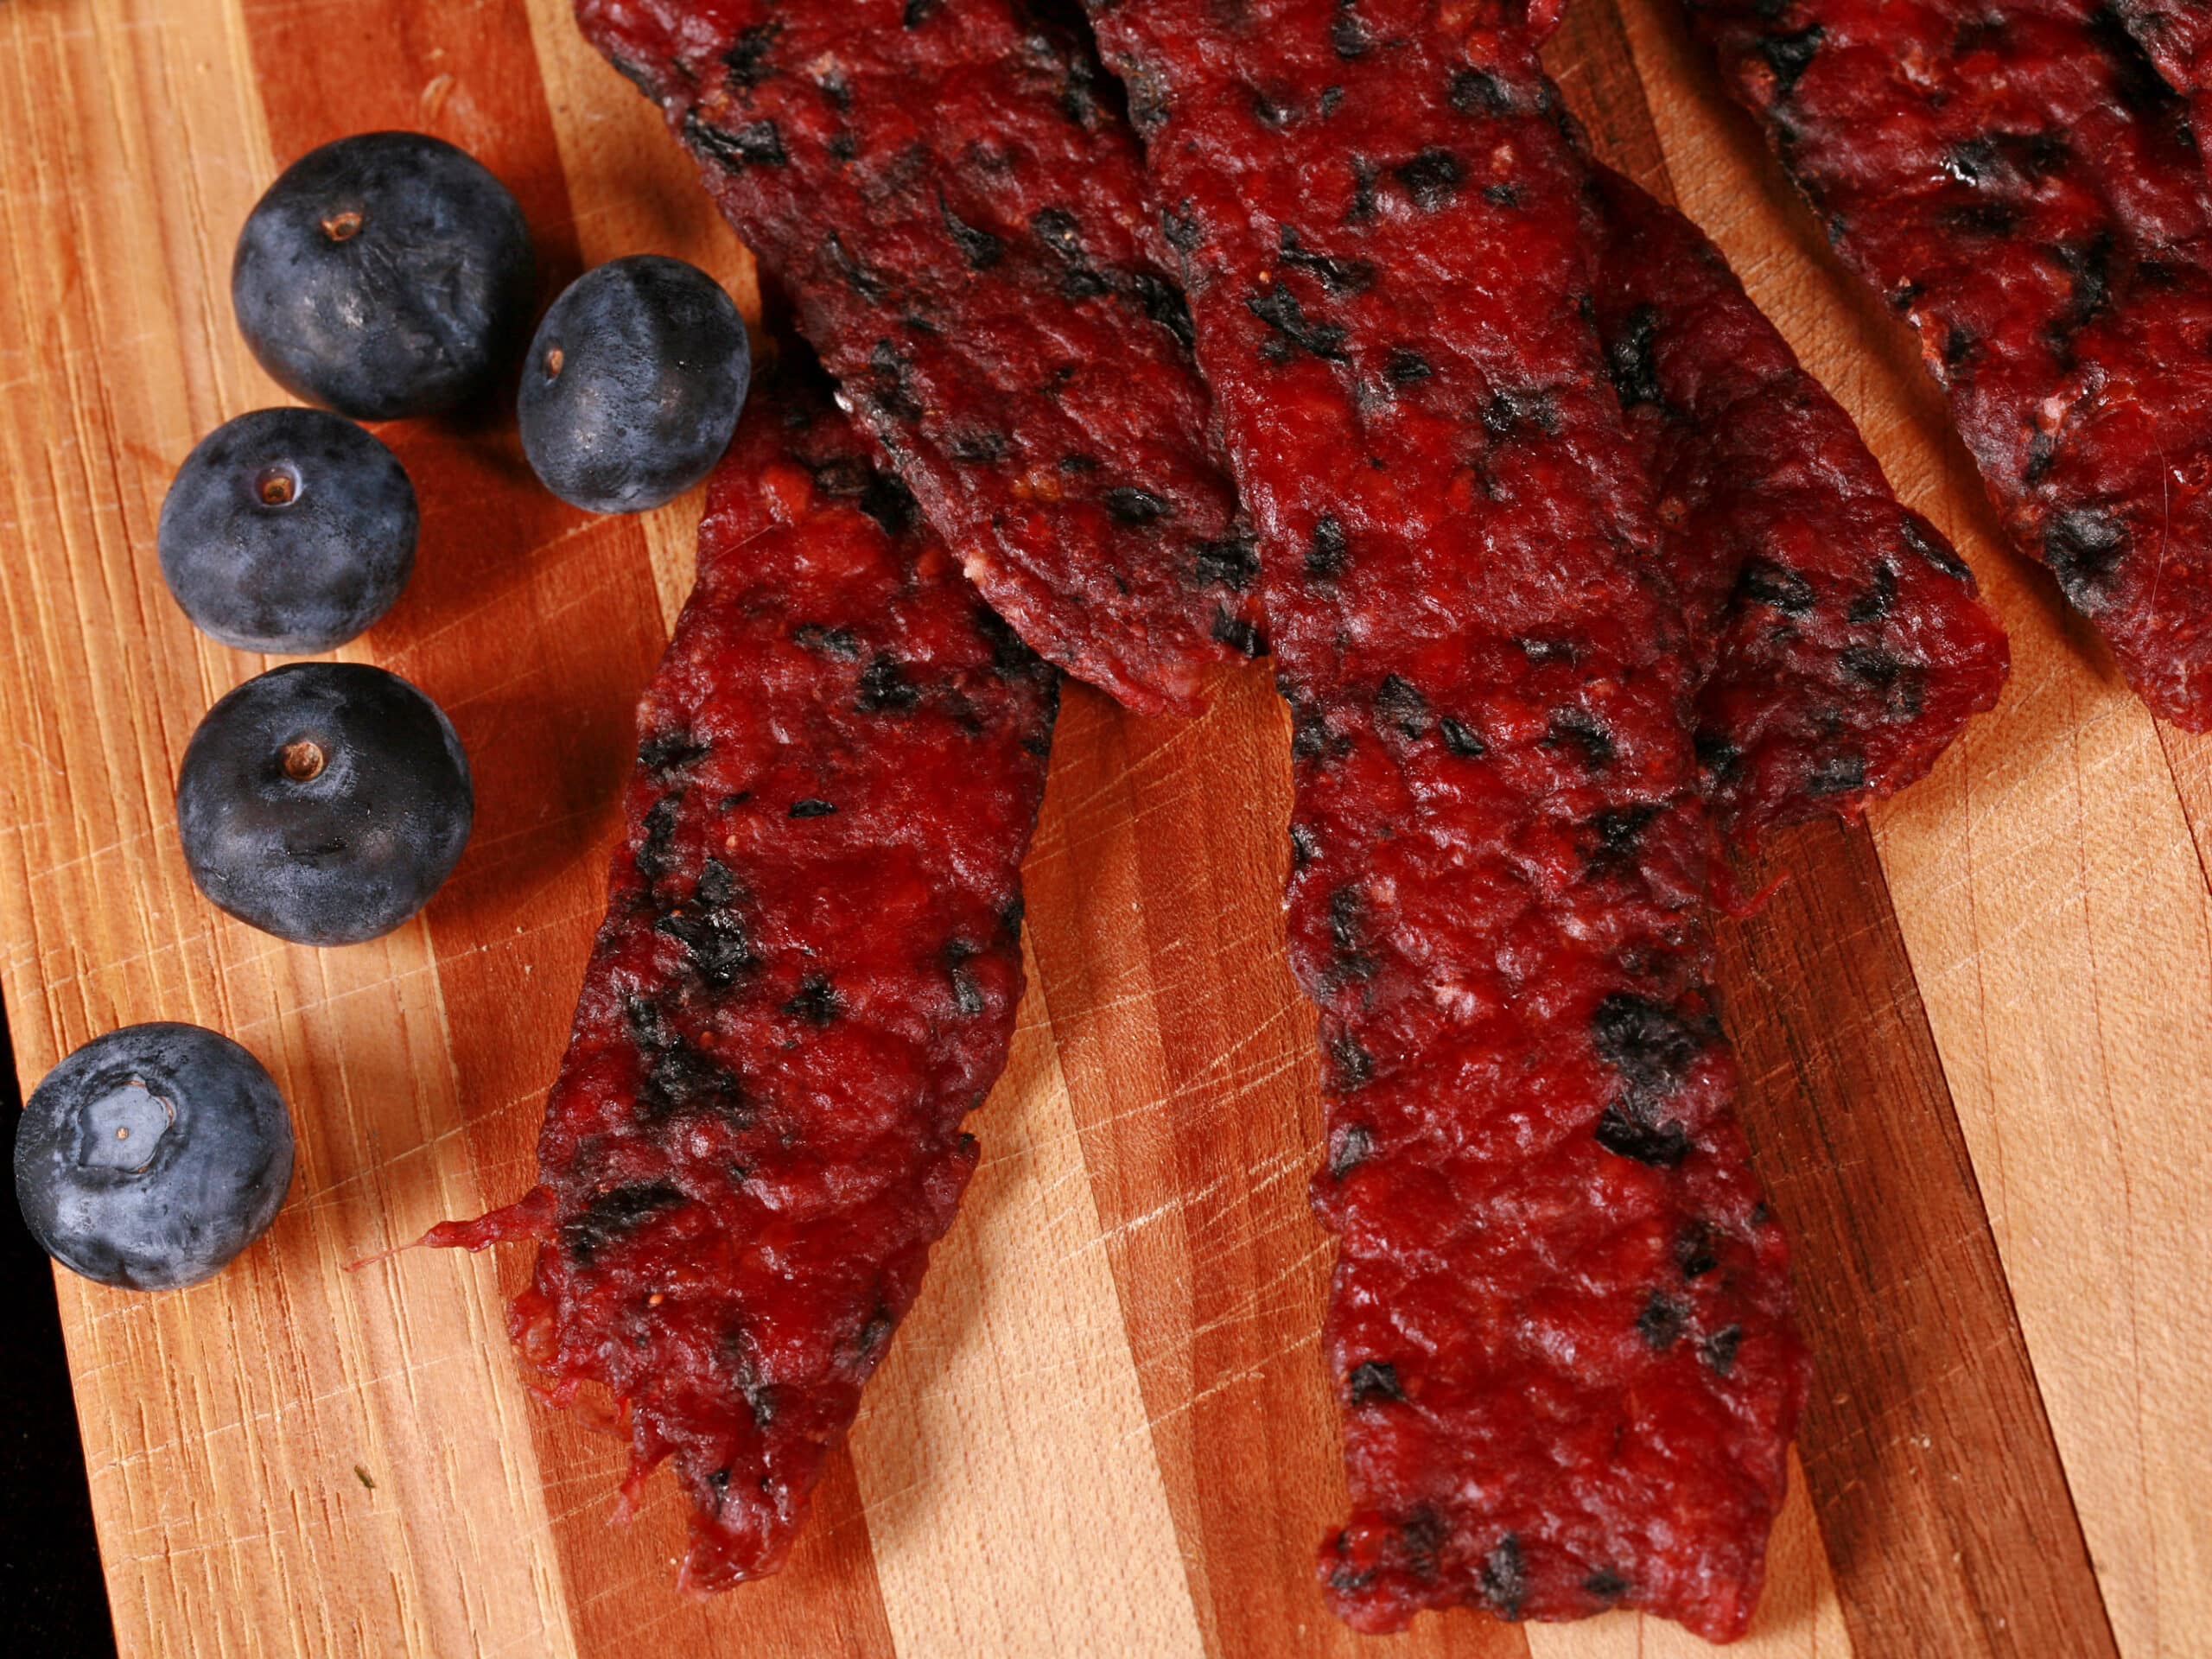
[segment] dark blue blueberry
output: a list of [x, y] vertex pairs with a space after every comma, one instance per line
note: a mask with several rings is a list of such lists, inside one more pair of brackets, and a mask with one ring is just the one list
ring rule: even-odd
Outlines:
[[242, 231], [234, 256], [231, 289], [238, 326], [262, 366], [296, 396], [363, 420], [384, 420], [436, 412], [464, 403], [491, 387], [525, 333], [533, 296], [533, 257], [528, 229], [517, 201], [493, 175], [460, 149], [423, 134], [381, 131], [341, 139], [309, 153], [288, 168], [257, 203]]
[[747, 397], [750, 368], [749, 346], [740, 312], [715, 281], [690, 264], [658, 256], [636, 256], [588, 270], [561, 296], [539, 325], [524, 368], [519, 396], [520, 436], [530, 461], [549, 489], [572, 505], [601, 513], [642, 511], [669, 501], [704, 478], [727, 448]]
[[407, 682], [379, 668], [357, 664], [307, 663], [280, 667], [238, 686], [208, 711], [186, 748], [177, 790], [179, 827], [186, 861], [195, 883], [218, 907], [258, 929], [296, 943], [326, 945], [355, 943], [386, 933], [421, 909], [448, 874], [467, 842], [474, 816], [468, 763], [453, 728], [435, 704]]
[[283, 408], [255, 411], [227, 423], [204, 439], [181, 466], [163, 502], [157, 538], [162, 572], [171, 593], [195, 626], [226, 645], [268, 652], [320, 652], [353, 639], [380, 618], [397, 599], [412, 570], [418, 525], [416, 499], [404, 470], [383, 442], [349, 420], [321, 410]]
[[157, 1290], [190, 1286], [213, 1276], [267, 1230], [283, 1203], [293, 1173], [296, 1141], [284, 1102], [267, 1071], [248, 1051], [218, 1033], [189, 1024], [151, 1023], [115, 1030], [80, 1047], [49, 1072], [29, 1101], [16, 1141], [15, 1176], [19, 1205], [30, 1231], [54, 1260], [87, 1279], [124, 1288]]

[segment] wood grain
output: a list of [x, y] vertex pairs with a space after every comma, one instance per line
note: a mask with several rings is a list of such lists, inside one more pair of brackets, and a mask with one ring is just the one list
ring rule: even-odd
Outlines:
[[[194, 1018], [236, 1033], [272, 1065], [301, 1128], [299, 1184], [271, 1236], [213, 1285], [149, 1300], [62, 1281], [65, 1320], [118, 1635], [126, 1654], [1182, 1654], [1439, 1653], [1591, 1659], [1689, 1653], [1693, 1638], [1630, 1616], [1524, 1630], [1455, 1613], [1384, 1643], [1353, 1640], [1320, 1607], [1312, 1551], [1344, 1503], [1317, 1332], [1329, 1255], [1304, 1198], [1319, 1137], [1310, 1016], [1282, 962], [1279, 899], [1288, 800], [1283, 717], [1262, 671], [1224, 676], [1203, 720], [1140, 721], [1071, 690], [1030, 879], [1032, 987], [1010, 1071], [977, 1122], [986, 1162], [785, 1575], [707, 1605], [670, 1591], [682, 1506], [656, 1481], [628, 1528], [612, 1527], [621, 1446], [531, 1400], [505, 1349], [503, 1303], [524, 1264], [410, 1253], [349, 1274], [342, 1265], [518, 1192], [601, 897], [633, 697], [687, 585], [696, 499], [635, 520], [589, 520], [535, 490], [500, 420], [390, 427], [425, 506], [422, 571], [398, 610], [346, 655], [395, 666], [448, 707], [477, 765], [480, 830], [454, 880], [422, 919], [377, 944], [321, 954], [276, 944], [210, 912], [184, 877], [168, 805], [175, 758], [205, 706], [264, 664], [196, 638], [162, 593], [149, 551], [162, 490], [198, 435], [276, 396], [235, 340], [226, 284], [234, 228], [278, 165], [320, 140], [372, 125], [425, 127], [475, 149], [525, 202], [552, 288], [587, 263], [639, 250], [691, 257], [755, 305], [751, 269], [650, 109], [576, 40], [563, 0], [311, 7], [292, 0], [12, 0], [0, 20], [0, 970], [27, 1084], [78, 1041], [130, 1019]], [[1901, 334], [1839, 273], [1676, 29], [1669, 0], [1585, 1], [1552, 61], [1604, 154], [1704, 222], [1808, 363], [1856, 414], [1902, 492], [1960, 541], [2014, 635], [2014, 687], [1929, 782], [1859, 829], [1781, 836], [1756, 870], [1793, 877], [1765, 913], [1724, 930], [1724, 989], [1758, 1154], [1791, 1228], [1821, 1379], [1750, 1653], [1780, 1656], [2190, 1654], [2212, 1626], [2212, 1457], [2197, 1427], [2212, 1399], [2212, 1293], [2202, 1270], [2212, 1065], [2212, 744], [2158, 728], [2035, 576], [1996, 547], [1977, 486]]]

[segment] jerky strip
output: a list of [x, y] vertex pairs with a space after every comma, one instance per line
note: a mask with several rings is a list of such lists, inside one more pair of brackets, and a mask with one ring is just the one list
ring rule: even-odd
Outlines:
[[1980, 0], [1938, 0], [1905, 9], [1865, 0], [1698, 0], [1690, 10], [1738, 96], [1764, 118], [1775, 148], [1846, 260], [1920, 331], [1923, 352], [2011, 534], [2048, 564], [2069, 601], [2106, 636], [2137, 693], [2158, 713], [2195, 729], [2212, 724], [2212, 196], [2182, 107], [2110, 12], [2085, 0], [1994, 7]]
[[2212, 8], [2201, 0], [2113, 0], [2113, 8], [2168, 84], [2190, 98], [2194, 133], [2201, 156], [2212, 138]]
[[798, 319], [859, 416], [988, 599], [1043, 655], [1141, 710], [1191, 707], [1205, 666], [1259, 651], [1256, 565], [1209, 431], [1210, 403], [1189, 357], [1183, 302], [1148, 249], [1138, 153], [1071, 37], [1019, 14], [1014, 0], [580, 0], [579, 18], [594, 44], [663, 105], [726, 214], [794, 302]]
[[696, 1508], [683, 1582], [709, 1591], [777, 1571], [799, 1528], [826, 1455], [841, 1440], [977, 1160], [963, 1123], [1003, 1067], [1020, 988], [1019, 866], [1039, 810], [1058, 678], [985, 610], [894, 480], [872, 469], [859, 434], [787, 371], [759, 390], [712, 486], [696, 588], [639, 710], [639, 744], [609, 897], [540, 1141], [541, 1185], [512, 1211], [438, 1230], [432, 1241], [476, 1247], [526, 1232], [543, 1238], [533, 1279], [512, 1311], [512, 1336], [563, 1401], [595, 1383], [627, 1410], [635, 1483], [665, 1457]]
[[1513, 4], [1465, 4], [1450, 37], [1421, 0], [1097, 0], [1091, 10], [1109, 63], [1126, 79], [1246, 503], [1255, 515], [1278, 674], [1294, 724], [1291, 962], [1320, 1011], [1331, 1148], [1316, 1206], [1341, 1242], [1325, 1346], [1341, 1393], [1354, 1518], [1322, 1553], [1329, 1598], [1361, 1630], [1395, 1629], [1421, 1608], [1467, 1602], [1508, 1618], [1571, 1618], [1625, 1603], [1726, 1637], [1748, 1620], [1807, 1373], [1790, 1321], [1783, 1239], [1763, 1205], [1732, 1109], [1735, 1071], [1710, 1008], [1706, 820], [1688, 737], [1691, 677], [1678, 618], [1651, 578], [1656, 528], [1590, 320], [1593, 274], [1580, 227], [1585, 174]]
[[1634, 444], [1658, 491], [1659, 544], [1688, 625], [1701, 685], [1696, 746], [1716, 816], [1729, 834], [1749, 841], [1775, 824], [1835, 810], [1848, 815], [1923, 777], [1972, 716], [1993, 706], [2007, 668], [2005, 638], [1976, 596], [1973, 574], [1933, 524], [1899, 504], [1848, 416], [1808, 372], [1709, 243], [1689, 221], [1617, 174], [1598, 167], [1592, 180], [1600, 250], [1596, 315], [1608, 366]]

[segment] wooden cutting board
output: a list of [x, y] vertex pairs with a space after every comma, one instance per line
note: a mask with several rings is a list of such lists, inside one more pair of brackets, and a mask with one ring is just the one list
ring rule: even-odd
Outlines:
[[[986, 1161], [788, 1572], [707, 1605], [671, 1592], [682, 1516], [662, 1480], [627, 1528], [613, 1527], [620, 1448], [529, 1396], [504, 1341], [503, 1302], [525, 1263], [410, 1252], [352, 1274], [342, 1266], [518, 1193], [591, 931], [638, 691], [686, 586], [696, 499], [639, 520], [582, 517], [534, 487], [504, 423], [388, 429], [423, 496], [422, 568], [399, 609], [347, 656], [385, 663], [429, 689], [456, 721], [480, 780], [476, 841], [427, 916], [381, 943], [330, 953], [286, 947], [216, 915], [188, 883], [168, 804], [176, 759], [200, 711], [264, 663], [197, 638], [161, 589], [155, 516], [174, 466], [208, 428], [276, 397], [237, 340], [226, 290], [231, 239], [281, 162], [351, 130], [419, 126], [471, 148], [517, 190], [555, 283], [619, 253], [660, 251], [702, 262], [751, 303], [750, 268], [645, 105], [575, 37], [562, 0], [8, 0], [0, 11], [0, 971], [26, 1086], [73, 1046], [122, 1021], [190, 1018], [236, 1034], [272, 1066], [301, 1131], [298, 1184], [270, 1237], [212, 1285], [155, 1299], [60, 1284], [108, 1582], [125, 1653], [397, 1655], [1471, 1655], [1597, 1659], [1688, 1652], [1692, 1638], [1634, 1617], [1520, 1630], [1460, 1612], [1390, 1641], [1355, 1641], [1325, 1614], [1309, 1562], [1344, 1499], [1316, 1337], [1330, 1255], [1304, 1201], [1319, 1140], [1310, 1015], [1286, 975], [1278, 905], [1288, 791], [1284, 719], [1262, 671], [1225, 679], [1202, 721], [1138, 721], [1071, 691], [1030, 877], [1029, 992], [1010, 1071], [977, 1122]], [[1818, 1376], [1753, 1654], [2145, 1658], [2211, 1652], [2212, 1175], [2212, 745], [2154, 724], [2044, 581], [2006, 554], [1904, 335], [1846, 282], [1681, 36], [1671, 0], [1587, 0], [1554, 62], [1606, 154], [1700, 219], [1814, 369], [1857, 415], [1903, 494], [1959, 541], [2013, 636], [2012, 687], [1928, 782], [1861, 827], [1779, 836], [1745, 881], [1790, 878], [1763, 914], [1724, 929], [1725, 988], [1758, 1157], [1791, 1230]]]

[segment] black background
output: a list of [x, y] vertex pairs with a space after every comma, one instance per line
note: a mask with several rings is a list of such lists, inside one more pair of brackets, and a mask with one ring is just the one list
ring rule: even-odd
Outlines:
[[22, 1225], [13, 1196], [13, 1149], [22, 1098], [0, 1012], [0, 1151], [5, 1154], [5, 1198], [0, 1200], [0, 1615], [8, 1650], [69, 1659], [110, 1656], [117, 1651], [97, 1550], [79, 1433], [67, 1370], [50, 1263]]

